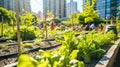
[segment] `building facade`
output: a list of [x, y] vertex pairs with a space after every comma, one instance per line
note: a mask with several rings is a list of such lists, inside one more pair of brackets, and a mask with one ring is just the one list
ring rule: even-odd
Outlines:
[[43, 0], [43, 15], [46, 16], [47, 16], [47, 11], [49, 11], [53, 13], [55, 17], [62, 18], [66, 17], [66, 0]]
[[[120, 0], [97, 0], [96, 5], [95, 3], [95, 8], [94, 9], [98, 11], [98, 14], [100, 18], [109, 19], [107, 20], [112, 19], [113, 19], [118, 16], [118, 10], [117, 9], [119, 5], [120, 7]], [[83, 0], [83, 3], [87, 2], [85, 1], [87, 0]]]
[[[0, 0], [0, 7], [3, 7], [9, 10], [17, 11], [16, 10], [16, 0]], [[27, 11], [31, 12], [31, 9], [30, 0], [19, 0], [19, 11], [21, 15], [23, 12], [23, 8], [26, 12]]]
[[77, 6], [77, 2], [76, 2], [72, 0], [69, 1], [71, 2], [67, 4], [67, 17], [68, 17], [73, 13], [78, 13]]
[[0, 7], [4, 6], [4, 0], [0, 0]]
[[37, 16], [42, 22], [44, 18], [43, 19], [43, 14], [40, 10], [37, 14]]

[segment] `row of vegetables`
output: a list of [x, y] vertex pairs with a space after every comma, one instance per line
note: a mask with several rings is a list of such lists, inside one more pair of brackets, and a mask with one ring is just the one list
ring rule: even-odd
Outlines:
[[115, 40], [115, 34], [111, 31], [107, 33], [105, 33], [103, 34], [102, 32], [96, 33], [93, 31], [87, 34], [81, 35], [77, 37], [75, 37], [75, 33], [72, 31], [68, 31], [64, 33], [64, 38], [62, 38], [56, 37], [56, 41], [60, 42], [62, 45], [58, 48], [60, 49], [53, 50], [49, 50], [45, 51], [41, 50], [38, 51], [39, 53], [40, 54], [33, 57], [28, 56], [30, 55], [24, 54], [20, 55], [18, 61], [18, 65], [16, 66], [21, 67], [84, 67], [84, 63], [89, 63], [91, 62], [91, 58], [93, 57], [96, 58], [100, 58], [106, 51], [102, 48], [110, 44], [111, 42], [111, 41]]

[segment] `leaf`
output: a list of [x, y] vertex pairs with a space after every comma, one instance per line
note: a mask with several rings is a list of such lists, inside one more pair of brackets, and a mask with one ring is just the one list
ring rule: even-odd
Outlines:
[[30, 61], [30, 56], [26, 54], [23, 54], [22, 56], [21, 54], [18, 60], [18, 64], [17, 67], [35, 67], [31, 60]]
[[77, 58], [77, 53], [78, 55], [79, 50], [73, 50], [70, 55], [70, 59], [72, 60]]
[[38, 65], [37, 67], [48, 67], [49, 63], [45, 61], [44, 62]]
[[53, 67], [58, 67], [59, 64], [56, 60], [53, 65]]
[[77, 66], [80, 67], [85, 67], [84, 63], [80, 61], [79, 61]]
[[47, 58], [51, 57], [51, 51], [47, 50], [49, 51], [45, 51], [43, 55], [46, 59]]

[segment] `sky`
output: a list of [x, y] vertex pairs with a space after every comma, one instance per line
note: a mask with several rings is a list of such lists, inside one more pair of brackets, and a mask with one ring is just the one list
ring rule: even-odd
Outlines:
[[[32, 12], [33, 12], [37, 13], [39, 11], [43, 12], [43, 5], [42, 0], [31, 0], [31, 6]], [[78, 6], [78, 9], [81, 13], [82, 9], [82, 0], [73, 0], [77, 2]], [[67, 4], [69, 1], [71, 0], [67, 0]]]

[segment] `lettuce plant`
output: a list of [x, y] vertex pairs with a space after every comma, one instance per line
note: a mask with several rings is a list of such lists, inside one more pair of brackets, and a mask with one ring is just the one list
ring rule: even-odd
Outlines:
[[98, 43], [94, 40], [93, 41], [93, 37], [94, 33], [90, 33], [86, 35], [79, 40], [79, 46], [78, 44], [77, 49], [79, 49], [79, 52], [78, 57], [81, 57], [84, 61], [86, 63], [90, 63], [91, 61], [91, 57], [96, 54], [102, 55], [105, 51], [106, 50], [101, 49]]

